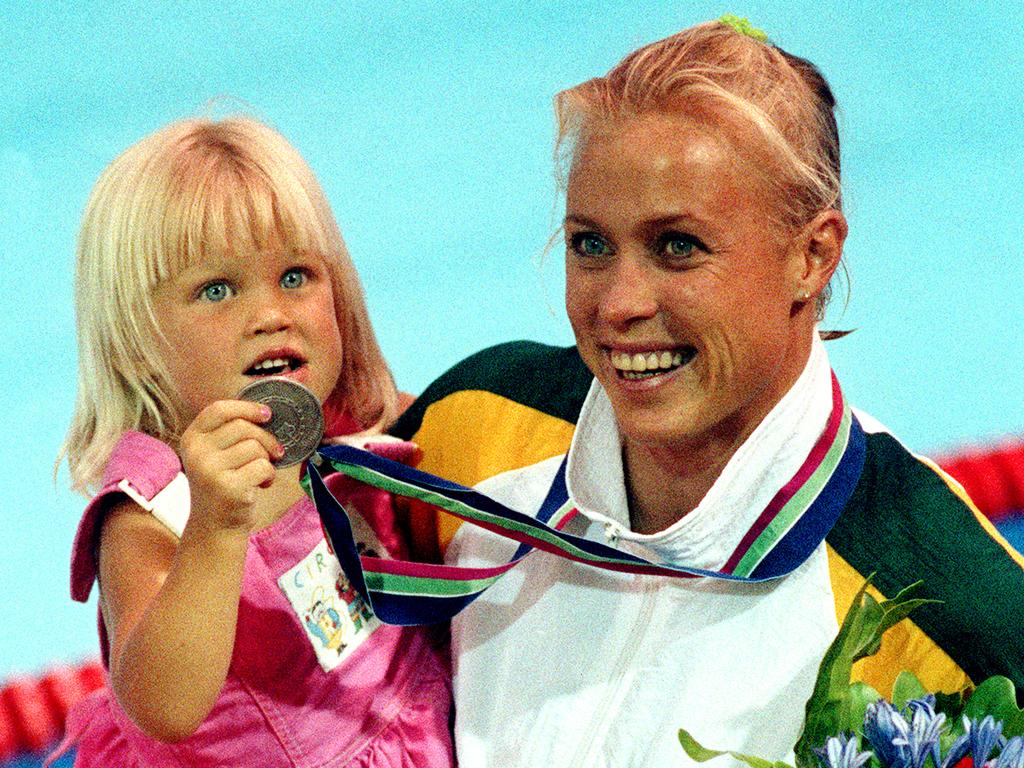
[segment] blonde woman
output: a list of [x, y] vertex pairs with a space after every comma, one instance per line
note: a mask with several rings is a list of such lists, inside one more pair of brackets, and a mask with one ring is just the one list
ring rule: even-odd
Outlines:
[[[575, 350], [519, 342], [486, 350], [445, 374], [403, 418], [394, 431], [421, 443], [426, 469], [469, 485], [506, 469], [478, 488], [521, 513], [535, 515], [544, 500], [565, 498], [578, 511], [564, 530], [639, 557], [701, 571], [699, 579], [600, 569], [546, 552], [533, 552], [452, 621], [457, 752], [463, 766], [685, 766], [676, 734], [684, 726], [701, 742], [783, 760], [795, 742], [818, 666], [854, 594], [873, 571], [875, 594], [889, 596], [922, 579], [922, 596], [938, 599], [890, 632], [879, 654], [856, 668], [856, 675], [887, 696], [900, 669], [910, 669], [932, 690], [955, 691], [997, 673], [1024, 687], [1024, 565], [947, 478], [908, 451], [869, 416], [851, 411], [817, 329], [848, 231], [841, 203], [839, 142], [831, 90], [815, 66], [782, 50], [738, 20], [701, 24], [633, 52], [607, 74], [560, 93], [555, 101], [566, 173], [565, 221], [566, 307], [576, 338]], [[463, 524], [448, 547], [448, 562], [479, 569], [505, 564], [516, 546], [480, 528]]]

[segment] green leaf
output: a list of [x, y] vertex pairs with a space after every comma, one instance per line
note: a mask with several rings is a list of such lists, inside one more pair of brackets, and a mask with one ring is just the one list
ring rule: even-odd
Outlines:
[[1024, 736], [1024, 712], [1014, 717], [1004, 721], [1003, 735], [1008, 738], [1015, 736]]
[[[851, 683], [853, 663], [879, 652], [883, 634], [922, 605], [941, 601], [911, 597], [921, 587], [921, 582], [910, 585], [891, 598], [880, 602], [867, 592], [873, 573], [857, 592], [836, 637], [822, 659], [812, 694], [806, 705], [803, 729], [794, 751], [797, 768], [818, 768], [818, 760], [814, 750], [823, 746], [829, 737], [842, 733], [863, 733], [864, 716], [868, 705], [882, 698], [871, 686], [861, 682]], [[1011, 730], [1003, 730], [1007, 736], [1024, 733], [1024, 712], [1016, 708], [1012, 683], [1004, 678], [1011, 688], [987, 681], [978, 690], [985, 689], [977, 708], [997, 704]], [[694, 761], [702, 762], [727, 754], [753, 768], [792, 768], [786, 764], [734, 752], [710, 750], [703, 747], [686, 731], [681, 728], [679, 735], [681, 746]], [[894, 683], [893, 702], [900, 709], [910, 700], [922, 697], [927, 693], [919, 680], [910, 672], [901, 672]], [[947, 736], [957, 728], [964, 698], [962, 694], [936, 694], [937, 709], [946, 713], [951, 727], [943, 736]], [[880, 768], [877, 756], [872, 756], [869, 768]]]
[[936, 711], [946, 714], [946, 726], [940, 734], [940, 753], [945, 755], [954, 742], [965, 733], [962, 716], [964, 705], [966, 701], [966, 690], [955, 694], [936, 693]]
[[700, 745], [692, 735], [682, 727], [679, 731], [679, 739], [681, 744], [689, 757], [696, 762], [703, 762], [728, 753], [724, 751], [711, 750]]
[[924, 604], [942, 602], [936, 600], [919, 598], [911, 600], [908, 595], [920, 588], [923, 582], [918, 581], [902, 590], [894, 597], [879, 604], [865, 591], [865, 595], [881, 612], [880, 618], [875, 611], [869, 614], [869, 620], [864, 623], [862, 636], [858, 638], [860, 642], [852, 662], [875, 654], [880, 648], [882, 637], [886, 631], [904, 619], [914, 610]]
[[1016, 705], [1016, 692], [1014, 684], [1010, 679], [1002, 676], [993, 676], [981, 683], [969, 697], [964, 708], [964, 715], [971, 719], [981, 719], [987, 715], [992, 715], [995, 720], [1003, 722], [1003, 735], [1007, 737], [1024, 734], [1024, 712]]
[[837, 735], [840, 721], [848, 718], [844, 716], [844, 701], [829, 699], [819, 703], [814, 713], [813, 717], [809, 715], [805, 716], [805, 722], [803, 730], [794, 750], [794, 754], [797, 768], [817, 768], [818, 764], [817, 758], [813, 750], [817, 747], [821, 747], [830, 736]]
[[704, 762], [723, 755], [729, 755], [735, 759], [745, 763], [752, 768], [794, 768], [788, 764], [780, 761], [772, 761], [754, 756], [730, 751], [719, 751], [706, 748], [699, 744], [687, 730], [679, 729], [679, 741], [690, 758], [696, 762]]
[[945, 713], [948, 722], [951, 726], [956, 722], [960, 722], [969, 689], [965, 689], [954, 693], [949, 693], [937, 692], [934, 694], [936, 699], [936, 712]]
[[851, 689], [852, 666], [857, 661], [879, 651], [883, 634], [921, 605], [938, 601], [909, 597], [920, 587], [921, 582], [910, 585], [892, 598], [879, 603], [868, 591], [873, 574], [865, 582], [855, 596], [835, 639], [828, 649], [821, 663], [813, 692], [806, 705], [804, 727], [795, 749], [797, 768], [817, 768], [817, 762], [814, 749], [822, 746], [828, 738], [846, 730], [860, 730], [861, 723], [853, 723], [854, 709], [860, 709], [865, 691], [860, 688]]
[[914, 674], [904, 670], [899, 673], [894, 684], [893, 688], [891, 704], [898, 710], [903, 710], [910, 700], [923, 698], [928, 693]]
[[840, 732], [847, 732], [862, 733], [867, 706], [883, 698], [872, 686], [859, 681], [850, 685], [848, 693], [850, 702], [848, 720]]

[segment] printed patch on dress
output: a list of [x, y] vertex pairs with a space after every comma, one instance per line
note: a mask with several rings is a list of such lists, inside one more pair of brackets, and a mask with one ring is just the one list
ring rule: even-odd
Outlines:
[[[370, 608], [344, 575], [336, 558], [329, 552], [327, 542], [322, 539], [312, 551], [295, 566], [280, 577], [278, 581], [305, 630], [322, 668], [328, 672], [336, 668], [362, 644], [381, 624]], [[379, 544], [374, 547], [360, 541], [359, 550], [376, 557], [382, 550]]]

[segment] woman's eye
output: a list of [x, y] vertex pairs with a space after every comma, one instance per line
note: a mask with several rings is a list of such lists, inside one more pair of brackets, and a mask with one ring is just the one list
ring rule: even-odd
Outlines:
[[667, 258], [671, 260], [686, 259], [694, 255], [694, 251], [702, 247], [701, 242], [696, 238], [692, 236], [680, 233], [670, 233], [662, 236], [659, 250]]
[[282, 276], [280, 280], [281, 287], [288, 289], [298, 288], [305, 284], [308, 278], [304, 270], [297, 268], [293, 268], [286, 271]]
[[584, 232], [573, 235], [570, 239], [570, 244], [572, 249], [581, 256], [594, 257], [606, 255], [609, 251], [609, 247], [605, 240], [596, 234]]
[[223, 281], [214, 281], [203, 286], [200, 291], [200, 298], [205, 301], [212, 302], [220, 302], [232, 295], [233, 290], [227, 282]]

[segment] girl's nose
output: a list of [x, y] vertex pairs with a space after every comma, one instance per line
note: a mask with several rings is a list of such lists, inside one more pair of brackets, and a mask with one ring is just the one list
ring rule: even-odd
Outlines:
[[251, 333], [255, 335], [276, 333], [287, 329], [290, 325], [290, 317], [285, 298], [275, 291], [267, 291], [253, 297], [254, 303], [251, 315]]
[[617, 329], [624, 329], [636, 322], [652, 318], [657, 315], [658, 309], [655, 287], [651, 275], [640, 260], [622, 256], [608, 271], [598, 303], [598, 311], [600, 319]]

